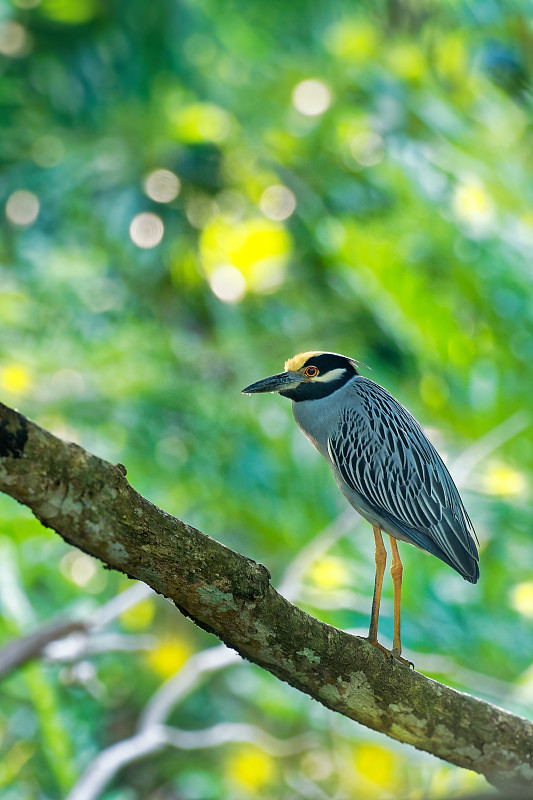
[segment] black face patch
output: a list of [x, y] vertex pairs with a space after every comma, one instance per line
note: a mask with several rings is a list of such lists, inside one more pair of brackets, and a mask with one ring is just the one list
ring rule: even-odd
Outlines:
[[310, 357], [302, 367], [314, 366], [319, 370], [318, 377], [326, 377], [328, 372], [340, 369], [345, 371], [334, 381], [302, 381], [299, 385], [286, 391], [279, 392], [279, 394], [294, 401], [303, 401], [324, 398], [341, 388], [358, 373], [350, 360], [343, 356], [331, 353], [324, 353]]
[[2, 417], [0, 421], [0, 458], [7, 457], [16, 458], [21, 458], [28, 438], [27, 425], [26, 419], [20, 414], [4, 406], [2, 408]]
[[341, 368], [346, 369], [350, 378], [358, 374], [355, 368], [348, 358], [338, 354], [332, 353], [323, 353], [318, 355], [312, 356], [305, 362], [304, 367], [311, 366], [311, 365], [316, 366], [321, 376], [324, 376], [327, 372]]

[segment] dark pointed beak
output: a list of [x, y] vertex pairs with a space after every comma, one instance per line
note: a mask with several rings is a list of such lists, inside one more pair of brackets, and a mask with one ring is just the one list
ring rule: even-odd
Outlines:
[[291, 372], [284, 372], [263, 379], [246, 387], [242, 391], [243, 394], [261, 393], [270, 392], [278, 392], [290, 389], [295, 387], [302, 382], [302, 377], [300, 374]]

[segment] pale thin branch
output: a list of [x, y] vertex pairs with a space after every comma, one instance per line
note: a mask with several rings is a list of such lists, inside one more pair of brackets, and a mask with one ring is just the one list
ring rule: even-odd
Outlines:
[[180, 750], [210, 749], [231, 743], [245, 743], [254, 745], [275, 757], [286, 757], [302, 751], [316, 744], [316, 737], [306, 734], [283, 740], [275, 738], [257, 726], [241, 723], [224, 722], [203, 730], [182, 730], [168, 726], [155, 724], [140, 731], [130, 738], [122, 741], [102, 751], [89, 766], [68, 795], [67, 800], [96, 800], [109, 782], [124, 766], [170, 746]]
[[452, 463], [451, 470], [457, 486], [461, 487], [465, 482], [467, 476], [472, 473], [475, 467], [495, 451], [528, 427], [531, 422], [531, 415], [526, 411], [521, 409], [502, 423], [493, 428], [462, 452]]
[[83, 631], [79, 633], [73, 633], [66, 637], [62, 637], [48, 643], [43, 651], [43, 655], [47, 661], [66, 662], [72, 662], [98, 654], [114, 651], [131, 652], [153, 649], [157, 641], [156, 637], [148, 634], [140, 635], [128, 635], [110, 632], [110, 633], [95, 635]]
[[303, 578], [307, 569], [337, 541], [342, 538], [349, 532], [355, 530], [361, 522], [352, 509], [348, 509], [341, 514], [319, 534], [312, 539], [291, 561], [283, 576], [278, 589], [280, 594], [290, 601], [298, 598]]
[[53, 641], [57, 639], [63, 639], [74, 632], [85, 631], [85, 624], [79, 621], [61, 620], [48, 624], [25, 636], [10, 641], [0, 649], [0, 680], [7, 676], [12, 671], [31, 660], [42, 656]]
[[176, 704], [193, 691], [207, 675], [222, 668], [243, 661], [235, 651], [228, 649], [224, 644], [198, 652], [190, 657], [177, 673], [165, 682], [155, 693], [145, 707], [138, 722], [137, 729], [141, 732], [149, 728], [162, 723], [172, 711]]
[[126, 611], [145, 599], [155, 595], [154, 590], [145, 583], [137, 581], [97, 609], [91, 616], [90, 624], [92, 630], [97, 630], [107, 626], [113, 621]]

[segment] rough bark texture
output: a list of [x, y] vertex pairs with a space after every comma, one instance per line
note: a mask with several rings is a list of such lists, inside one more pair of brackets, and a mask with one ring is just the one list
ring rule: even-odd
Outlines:
[[58, 532], [66, 541], [136, 579], [142, 580], [170, 599], [185, 614], [247, 658], [332, 709], [374, 729], [433, 754], [453, 764], [484, 774], [491, 783], [505, 791], [512, 785], [522, 788], [533, 787], [533, 723], [502, 709], [438, 683], [398, 663], [391, 663], [369, 643], [312, 618], [279, 595], [270, 584], [267, 568], [235, 552], [154, 506], [132, 489], [125, 477], [125, 469], [97, 458], [76, 445], [62, 441], [13, 410], [0, 404], [0, 489], [29, 507], [42, 523]]

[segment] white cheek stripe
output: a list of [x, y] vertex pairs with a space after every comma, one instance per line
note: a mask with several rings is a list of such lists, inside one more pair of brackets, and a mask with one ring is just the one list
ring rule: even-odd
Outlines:
[[325, 373], [325, 374], [312, 379], [313, 382], [324, 382], [322, 383], [332, 382], [337, 380], [346, 374], [347, 370], [344, 368], [338, 368]]

